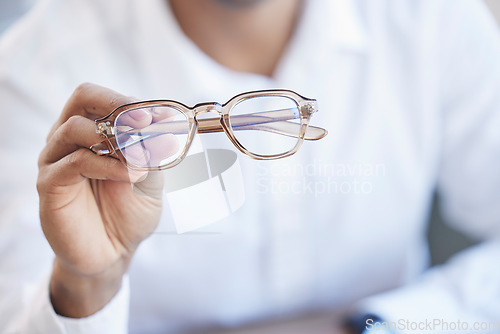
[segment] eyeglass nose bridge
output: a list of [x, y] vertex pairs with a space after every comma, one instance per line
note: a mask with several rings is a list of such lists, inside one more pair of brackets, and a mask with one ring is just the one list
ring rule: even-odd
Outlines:
[[[232, 140], [232, 136], [230, 133], [228, 122], [228, 115], [224, 113], [223, 107], [220, 103], [216, 102], [209, 102], [207, 103], [201, 103], [196, 105], [191, 109], [194, 113], [196, 128], [195, 132], [202, 133], [225, 132], [228, 137]], [[216, 113], [219, 117], [214, 117], [210, 116], [205, 118], [203, 117], [200, 118], [196, 117], [206, 113], [210, 113], [212, 112]]]
[[215, 112], [219, 114], [220, 115], [222, 115], [222, 106], [220, 103], [214, 102], [207, 102], [209, 103], [204, 103], [198, 104], [193, 108], [195, 117], [202, 114], [211, 112]]

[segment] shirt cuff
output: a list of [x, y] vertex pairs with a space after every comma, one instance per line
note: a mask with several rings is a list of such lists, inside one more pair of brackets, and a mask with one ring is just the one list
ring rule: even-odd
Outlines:
[[36, 294], [30, 311], [25, 314], [26, 318], [20, 321], [23, 330], [20, 332], [41, 333], [66, 334], [88, 334], [115, 333], [119, 334], [128, 332], [129, 298], [130, 294], [129, 279], [127, 275], [124, 276], [120, 290], [104, 308], [89, 317], [76, 319], [64, 317], [59, 315], [55, 312], [50, 299], [49, 287], [51, 274], [49, 273], [41, 283]]
[[129, 279], [126, 274], [122, 280], [122, 284], [120, 289], [110, 302], [102, 309], [88, 317], [75, 319], [57, 315], [50, 304], [52, 312], [64, 329], [64, 333], [79, 334], [115, 333], [119, 334], [128, 332], [128, 325], [129, 303], [130, 292]]

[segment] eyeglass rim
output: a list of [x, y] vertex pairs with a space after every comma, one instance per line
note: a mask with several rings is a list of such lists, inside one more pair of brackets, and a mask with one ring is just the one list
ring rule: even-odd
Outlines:
[[[226, 135], [237, 149], [242, 153], [256, 160], [272, 160], [284, 158], [294, 154], [299, 150], [303, 143], [312, 113], [318, 112], [317, 101], [314, 99], [307, 98], [293, 91], [285, 89], [274, 89], [270, 90], [260, 90], [241, 93], [233, 97], [222, 105], [216, 102], [207, 102], [199, 103], [191, 107], [181, 102], [173, 100], [151, 100], [135, 102], [130, 103], [120, 106], [105, 116], [94, 120], [98, 129], [100, 124], [108, 124], [113, 123], [113, 128], [116, 128], [115, 122], [119, 115], [127, 111], [148, 107], [166, 106], [173, 107], [185, 115], [189, 124], [189, 132], [185, 147], [181, 153], [175, 160], [163, 165], [151, 167], [146, 167], [134, 165], [124, 157], [114, 135], [109, 136], [103, 132], [104, 140], [111, 152], [110, 154], [116, 157], [133, 170], [144, 171], [158, 171], [168, 169], [174, 167], [184, 160], [190, 148], [198, 128], [198, 121], [195, 117], [200, 114], [197, 110], [205, 106], [211, 106], [216, 105], [220, 106], [220, 120], [221, 126]], [[300, 121], [300, 131], [295, 146], [288, 151], [283, 153], [268, 155], [262, 155], [251, 152], [242, 145], [234, 134], [229, 119], [230, 112], [237, 105], [245, 100], [257, 97], [266, 97], [273, 96], [286, 97], [294, 101], [299, 109]], [[321, 139], [328, 133], [323, 129], [325, 132]], [[102, 130], [97, 130], [102, 134]], [[309, 108], [306, 112], [305, 108]]]

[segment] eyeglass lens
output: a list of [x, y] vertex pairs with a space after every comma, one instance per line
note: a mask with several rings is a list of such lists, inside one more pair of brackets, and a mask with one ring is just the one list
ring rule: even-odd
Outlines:
[[178, 158], [181, 154], [187, 143], [189, 130], [189, 123], [185, 115], [179, 110], [173, 107], [165, 106], [154, 106], [156, 107], [139, 108], [126, 111], [120, 114], [115, 121], [115, 136], [117, 144], [122, 154], [128, 163], [140, 167], [155, 167], [168, 165]]
[[296, 102], [290, 98], [278, 96], [264, 96], [246, 99], [234, 106], [229, 115], [229, 121], [234, 135], [240, 144], [250, 152], [259, 155], [270, 155], [283, 154], [292, 150], [298, 142], [298, 138], [300, 134], [300, 116], [298, 107]]

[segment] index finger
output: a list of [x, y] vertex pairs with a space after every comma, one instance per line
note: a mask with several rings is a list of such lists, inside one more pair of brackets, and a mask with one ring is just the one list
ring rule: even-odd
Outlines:
[[52, 136], [56, 129], [68, 120], [71, 116], [78, 115], [94, 120], [107, 115], [120, 106], [136, 101], [134, 98], [123, 95], [111, 89], [90, 83], [83, 83], [76, 88], [64, 107], [60, 116], [50, 131], [48, 138]]

